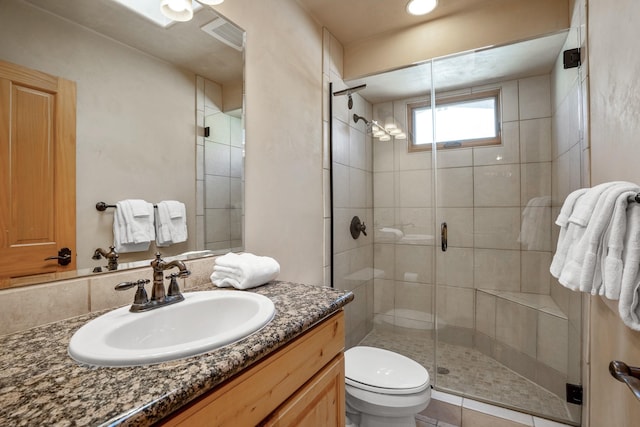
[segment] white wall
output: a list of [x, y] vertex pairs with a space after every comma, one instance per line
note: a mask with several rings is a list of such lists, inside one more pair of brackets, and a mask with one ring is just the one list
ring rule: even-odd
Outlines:
[[281, 264], [280, 279], [318, 285], [324, 284], [323, 154], [322, 123], [322, 30], [294, 0], [233, 0], [214, 8], [246, 31], [246, 138], [245, 247], [247, 251], [276, 258]]
[[[634, 0], [618, 0], [614, 9], [607, 0], [587, 0], [586, 4], [588, 11], [588, 63], [589, 109], [591, 164], [591, 184], [596, 185], [607, 181], [624, 180], [640, 183], [640, 169], [638, 165], [640, 150], [638, 139], [640, 132], [640, 84], [638, 78], [640, 74], [640, 57], [631, 53], [637, 51], [637, 41], [640, 37], [640, 28], [636, 22], [640, 14], [640, 3]], [[590, 382], [587, 388], [589, 399], [589, 425], [596, 427], [607, 425], [626, 426], [635, 425], [640, 417], [640, 405], [627, 387], [610, 376], [607, 367], [610, 360], [621, 360], [633, 366], [640, 366], [640, 332], [631, 330], [622, 323], [616, 311], [616, 302], [606, 303], [602, 298], [590, 297], [591, 307], [589, 344], [590, 352]], [[582, 7], [583, 14], [587, 11]]]

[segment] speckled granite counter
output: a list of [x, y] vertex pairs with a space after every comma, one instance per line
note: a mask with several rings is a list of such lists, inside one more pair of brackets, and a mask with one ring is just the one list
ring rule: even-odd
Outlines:
[[[67, 345], [73, 333], [88, 321], [105, 312], [94, 313], [0, 337], [0, 426], [53, 426], [116, 425], [137, 426], [148, 425], [164, 417], [285, 344], [352, 300], [354, 294], [328, 288], [302, 285], [286, 282], [274, 282], [251, 290], [269, 297], [275, 303], [276, 311], [274, 319], [259, 332], [236, 343], [211, 352], [181, 360], [148, 366], [117, 368], [109, 368], [81, 366], [67, 355]], [[205, 286], [191, 290], [205, 290], [210, 287]]]

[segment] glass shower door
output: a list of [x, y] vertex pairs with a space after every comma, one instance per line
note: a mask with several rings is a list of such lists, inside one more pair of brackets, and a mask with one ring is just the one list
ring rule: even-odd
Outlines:
[[[576, 421], [565, 401], [565, 386], [569, 379], [569, 366], [579, 366], [579, 360], [569, 360], [570, 325], [565, 294], [555, 286], [549, 273], [549, 266], [553, 255], [552, 202], [552, 178], [554, 145], [551, 122], [555, 120], [554, 101], [558, 84], [566, 76], [557, 68], [566, 32], [520, 43], [435, 60], [433, 64], [435, 108], [431, 112], [435, 120], [434, 138], [436, 203], [434, 211], [437, 230], [447, 230], [438, 234], [436, 261], [435, 316], [437, 328], [435, 386], [441, 390], [560, 421]], [[532, 71], [507, 59], [516, 52], [543, 52], [551, 55], [545, 64]]]
[[[387, 96], [381, 95], [371, 99], [372, 108], [373, 168], [373, 221], [372, 228], [374, 243], [374, 298], [373, 329], [361, 344], [384, 348], [402, 354], [419, 362], [434, 376], [434, 341], [433, 292], [435, 281], [435, 238], [433, 233], [434, 203], [432, 154], [428, 152], [408, 152], [407, 143], [412, 137], [407, 119], [407, 105], [417, 101], [427, 99], [431, 82], [431, 64], [427, 63], [390, 73], [367, 78], [367, 90], [386, 87]], [[389, 74], [394, 74], [393, 82], [418, 81], [422, 91], [403, 96], [402, 88], [395, 85], [389, 90]]]

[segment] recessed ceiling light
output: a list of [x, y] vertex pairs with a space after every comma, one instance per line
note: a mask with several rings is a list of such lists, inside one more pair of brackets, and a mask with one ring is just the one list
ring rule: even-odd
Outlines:
[[410, 0], [407, 4], [406, 9], [409, 14], [416, 15], [424, 15], [429, 13], [434, 10], [437, 5], [437, 0]]

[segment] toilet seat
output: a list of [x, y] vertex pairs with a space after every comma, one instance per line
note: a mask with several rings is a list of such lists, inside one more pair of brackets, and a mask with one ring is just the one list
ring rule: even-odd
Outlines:
[[425, 368], [413, 360], [404, 356], [384, 349], [361, 346], [357, 346], [345, 351], [345, 383], [353, 387], [377, 393], [395, 395], [404, 395], [422, 392], [429, 387], [429, 374]]

